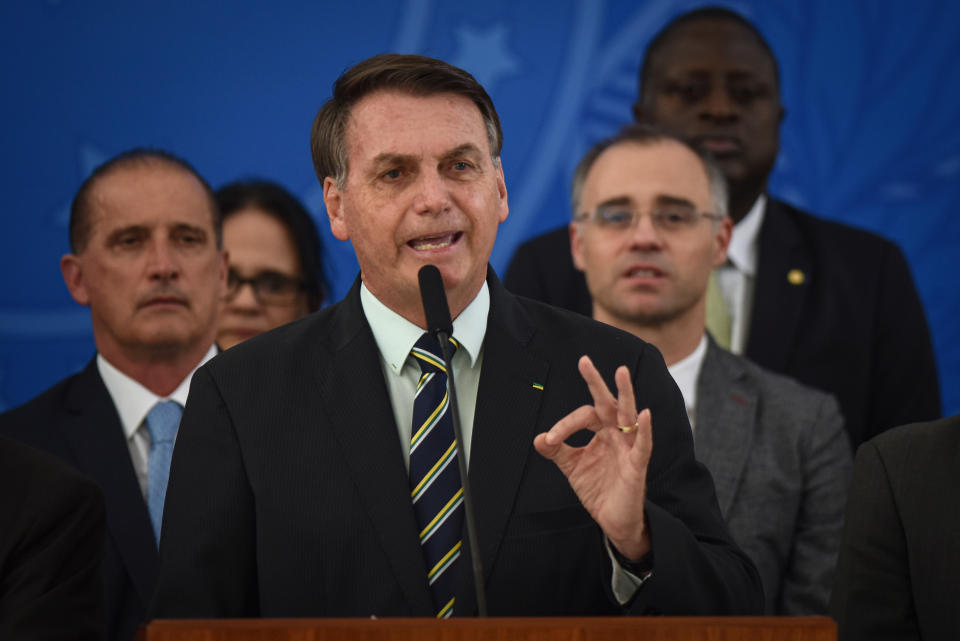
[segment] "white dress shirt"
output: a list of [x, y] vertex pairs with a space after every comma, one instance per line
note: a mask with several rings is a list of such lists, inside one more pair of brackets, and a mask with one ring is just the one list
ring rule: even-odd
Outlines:
[[[409, 470], [409, 453], [415, 392], [421, 369], [409, 352], [425, 331], [385, 306], [362, 283], [360, 293], [362, 307], [378, 347], [405, 464]], [[452, 359], [465, 457], [469, 460], [476, 401], [482, 363], [482, 351], [490, 305], [488, 286], [485, 282], [478, 294], [453, 322], [453, 336], [460, 344]]]
[[98, 353], [97, 358], [98, 371], [114, 403], [125, 435], [133, 466], [139, 482], [142, 494], [146, 497], [149, 453], [151, 444], [150, 434], [145, 422], [146, 416], [154, 405], [160, 400], [174, 400], [184, 407], [187, 400], [191, 378], [199, 367], [216, 355], [218, 349], [212, 344], [208, 351], [192, 371], [183, 379], [175, 390], [166, 398], [159, 397], [135, 380], [123, 373]]
[[728, 250], [728, 262], [715, 270], [717, 282], [731, 318], [731, 352], [742, 355], [746, 348], [756, 277], [759, 246], [759, 234], [762, 224], [767, 200], [765, 195], [761, 194], [745, 217], [734, 226], [731, 240]]
[[[409, 352], [425, 331], [382, 304], [361, 282], [360, 294], [362, 307], [378, 347], [405, 465], [409, 470], [409, 455], [414, 397], [421, 370]], [[453, 322], [453, 336], [460, 344], [453, 358], [452, 364], [457, 391], [464, 452], [468, 462], [473, 432], [473, 423], [483, 357], [483, 345], [490, 306], [489, 290], [485, 281], [477, 295]], [[612, 561], [611, 589], [621, 605], [628, 602], [644, 580], [623, 569], [613, 555], [605, 536], [606, 550]]]
[[687, 356], [668, 367], [668, 371], [678, 386], [684, 399], [686, 410], [691, 428], [695, 431], [695, 411], [697, 396], [697, 384], [708, 344], [706, 334], [704, 334], [694, 351]]

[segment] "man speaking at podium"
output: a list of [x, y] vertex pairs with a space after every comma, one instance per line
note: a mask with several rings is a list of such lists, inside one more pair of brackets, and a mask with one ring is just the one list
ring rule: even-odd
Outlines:
[[657, 350], [620, 330], [507, 293], [488, 264], [498, 225], [508, 217], [499, 118], [487, 93], [469, 74], [436, 59], [388, 54], [365, 60], [342, 74], [314, 123], [311, 144], [333, 235], [352, 242], [362, 272], [343, 302], [229, 350], [198, 371], [181, 424], [165, 506], [159, 585], [152, 609], [153, 617], [473, 616], [478, 609], [464, 520], [463, 484], [456, 463], [445, 367], [427, 327], [417, 281], [421, 266], [438, 266], [453, 320], [454, 366], [488, 613], [497, 616], [754, 613], [763, 609], [758, 573], [726, 532], [709, 474], [695, 459], [683, 401]]

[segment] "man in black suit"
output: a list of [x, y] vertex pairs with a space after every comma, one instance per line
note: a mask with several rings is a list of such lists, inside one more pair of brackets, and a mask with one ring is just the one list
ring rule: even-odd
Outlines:
[[[640, 95], [634, 107], [635, 120], [672, 131], [715, 156], [730, 187], [730, 214], [735, 223], [728, 264], [717, 269], [716, 280], [721, 290], [719, 316], [708, 309], [708, 321], [726, 316], [725, 321], [708, 327], [721, 344], [765, 367], [834, 394], [839, 400], [851, 442], [855, 445], [892, 426], [940, 416], [940, 397], [935, 362], [925, 315], [903, 255], [896, 245], [871, 233], [812, 216], [766, 194], [767, 181], [778, 153], [780, 124], [785, 114], [779, 98], [779, 75], [771, 49], [754, 25], [728, 9], [704, 8], [679, 16], [658, 33], [648, 46], [640, 72]], [[529, 241], [518, 249], [504, 279], [509, 291], [587, 314], [592, 310], [586, 284], [570, 260], [570, 232], [566, 226]]]
[[94, 483], [51, 456], [15, 441], [0, 437], [0, 555], [0, 639], [100, 641], [104, 632], [102, 583], [100, 569], [106, 528], [102, 494]]
[[215, 354], [216, 312], [226, 281], [226, 259], [220, 248], [220, 218], [209, 186], [187, 163], [160, 151], [135, 150], [116, 157], [95, 170], [78, 191], [71, 210], [70, 239], [72, 252], [61, 259], [61, 269], [68, 289], [77, 302], [90, 308], [97, 355], [82, 372], [63, 380], [33, 400], [0, 416], [0, 432], [57, 455], [96, 481], [104, 493], [109, 534], [103, 565], [108, 639], [129, 640], [143, 619], [156, 582], [160, 516], [179, 411], [187, 397], [191, 372]]
[[[303, 320], [234, 347], [197, 371], [172, 465], [161, 550], [161, 572], [152, 612], [155, 617], [467, 616], [478, 612], [462, 523], [461, 478], [447, 457], [458, 448], [451, 428], [435, 465], [426, 475], [415, 474], [424, 441], [444, 432], [449, 403], [414, 428], [421, 392], [440, 373], [416, 373], [429, 341], [417, 283], [420, 267], [433, 263], [442, 275], [458, 345], [452, 364], [456, 371], [487, 603], [491, 615], [756, 612], [763, 606], [757, 571], [732, 542], [724, 525], [707, 471], [695, 461], [682, 399], [655, 350], [638, 339], [589, 319], [508, 294], [487, 265], [499, 224], [508, 214], [506, 185], [499, 158], [503, 135], [491, 99], [471, 75], [436, 59], [390, 54], [363, 61], [343, 74], [314, 122], [312, 147], [333, 234], [353, 243], [362, 272], [346, 299]], [[433, 520], [421, 518], [420, 490], [449, 487], [449, 499]], [[439, 529], [454, 537], [438, 563], [425, 562]]]
[[960, 610], [957, 606], [957, 578], [960, 574], [960, 440], [960, 415], [927, 423], [906, 425], [885, 433], [862, 445], [856, 456], [846, 515], [846, 520], [830, 608], [831, 613], [838, 623], [838, 638], [842, 641], [903, 640], [945, 641], [960, 638]]

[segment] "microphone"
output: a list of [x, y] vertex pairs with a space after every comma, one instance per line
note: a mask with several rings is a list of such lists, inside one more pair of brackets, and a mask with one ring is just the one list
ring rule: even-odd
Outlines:
[[478, 616], [486, 618], [487, 612], [482, 567], [476, 533], [472, 496], [468, 480], [466, 458], [460, 421], [458, 401], [455, 384], [449, 340], [452, 330], [452, 321], [440, 271], [435, 265], [425, 265], [418, 271], [418, 277], [427, 330], [436, 337], [440, 344], [444, 361], [447, 368], [450, 405], [457, 448], [457, 458], [464, 495], [464, 507], [468, 541], [471, 554], [471, 558], [478, 611]]
[[[448, 339], [452, 331], [452, 322], [441, 274], [435, 265], [425, 265], [418, 272], [419, 285], [424, 309], [427, 330], [435, 336], [442, 331]], [[441, 341], [442, 346], [446, 341]]]

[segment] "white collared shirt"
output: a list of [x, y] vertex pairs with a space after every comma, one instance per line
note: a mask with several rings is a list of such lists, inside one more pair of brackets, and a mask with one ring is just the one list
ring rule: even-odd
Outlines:
[[717, 282], [731, 318], [731, 340], [730, 351], [736, 354], [743, 354], [746, 347], [756, 277], [759, 246], [759, 233], [762, 225], [767, 199], [765, 194], [761, 194], [745, 217], [735, 225], [728, 251], [728, 262], [715, 270]]
[[158, 396], [132, 378], [123, 373], [98, 353], [97, 358], [97, 368], [117, 411], [126, 439], [131, 458], [142, 493], [146, 498], [147, 486], [148, 462], [151, 440], [145, 421], [147, 415], [153, 406], [160, 400], [174, 400], [184, 407], [188, 397], [190, 382], [195, 370], [217, 354], [216, 345], [211, 345], [207, 352], [197, 365], [168, 397], [164, 398]]
[[668, 367], [668, 371], [678, 386], [682, 394], [691, 429], [695, 431], [695, 411], [697, 396], [697, 384], [708, 344], [706, 334], [704, 334], [694, 351], [687, 356]]
[[[412, 428], [413, 400], [421, 370], [409, 353], [424, 331], [383, 304], [361, 282], [360, 295], [362, 308], [377, 344], [399, 437], [405, 465], [409, 471], [409, 453]], [[489, 287], [485, 282], [478, 294], [453, 322], [453, 335], [460, 344], [452, 363], [457, 390], [464, 451], [465, 457], [469, 460], [472, 438], [474, 416], [483, 357], [483, 345], [490, 307]], [[604, 536], [606, 549], [612, 564], [611, 588], [622, 605], [630, 600], [644, 580], [623, 569], [614, 558], [608, 542]]]
[[[425, 331], [385, 306], [361, 283], [360, 294], [361, 304], [377, 345], [402, 450], [404, 462], [408, 469], [414, 398], [421, 370], [409, 353]], [[488, 286], [485, 281], [477, 295], [453, 322], [453, 337], [460, 343], [452, 362], [459, 405], [459, 414], [464, 442], [464, 453], [469, 461], [476, 401], [482, 363], [482, 350], [490, 307], [490, 298]]]

